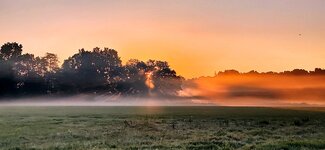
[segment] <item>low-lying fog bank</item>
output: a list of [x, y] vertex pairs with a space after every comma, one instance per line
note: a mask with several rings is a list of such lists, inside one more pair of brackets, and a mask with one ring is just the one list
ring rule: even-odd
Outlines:
[[0, 106], [197, 106], [195, 105], [204, 106], [210, 105], [212, 106], [217, 105], [213, 103], [196, 103], [196, 102], [186, 98], [169, 98], [147, 97], [133, 97], [111, 96], [85, 95], [77, 95], [79, 96], [56, 97], [35, 97], [15, 99], [4, 99], [0, 101]]
[[15, 99], [2, 99], [0, 102], [0, 106], [246, 106], [269, 107], [325, 107], [325, 105], [320, 104], [302, 103], [287, 102], [286, 100], [274, 99], [250, 98], [217, 99], [205, 99], [197, 97], [175, 97], [169, 98], [147, 97], [131, 97], [111, 96], [77, 95], [79, 96], [55, 97], [35, 97]]

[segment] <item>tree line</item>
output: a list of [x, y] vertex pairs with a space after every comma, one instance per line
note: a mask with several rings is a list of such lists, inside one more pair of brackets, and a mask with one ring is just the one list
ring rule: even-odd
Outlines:
[[304, 69], [294, 69], [291, 71], [275, 72], [271, 71], [267, 72], [257, 72], [259, 71], [252, 70], [248, 72], [244, 72], [242, 73], [236, 70], [229, 70], [221, 71], [217, 73], [215, 73], [215, 76], [233, 75], [291, 75], [296, 76], [313, 75], [325, 75], [325, 69], [320, 68], [316, 68], [312, 71], [308, 71]]
[[180, 89], [184, 78], [178, 75], [175, 70], [171, 69], [169, 65], [166, 61], [149, 60], [146, 62], [135, 59], [131, 59], [124, 66], [116, 50], [107, 48], [102, 49], [97, 47], [91, 51], [82, 49], [77, 53], [65, 60], [61, 66], [57, 55], [52, 53], [47, 53], [42, 58], [29, 53], [23, 54], [23, 46], [15, 42], [9, 42], [2, 45], [0, 51], [0, 97], [12, 97], [42, 95], [62, 95], [87, 94], [125, 95], [126, 96], [131, 95], [146, 96], [150, 95], [165, 96], [175, 96]]

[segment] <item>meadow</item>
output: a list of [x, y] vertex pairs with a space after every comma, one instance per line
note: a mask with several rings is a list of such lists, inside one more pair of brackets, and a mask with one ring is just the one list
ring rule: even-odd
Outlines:
[[281, 108], [243, 107], [163, 107], [123, 107], [67, 106], [0, 106], [0, 149], [86, 149], [84, 150], [93, 149], [325, 149], [325, 108], [301, 108], [297, 109]]

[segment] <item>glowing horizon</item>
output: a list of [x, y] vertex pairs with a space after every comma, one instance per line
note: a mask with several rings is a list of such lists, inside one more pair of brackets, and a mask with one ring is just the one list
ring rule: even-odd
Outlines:
[[142, 60], [154, 59], [165, 60], [181, 75], [187, 78], [209, 75], [213, 75], [214, 71], [229, 69], [234, 69], [245, 72], [250, 70], [265, 71], [277, 71], [290, 70], [297, 68], [312, 70], [317, 67], [325, 67], [325, 22], [324, 11], [325, 1], [319, 0], [277, 0], [273, 1], [259, 0], [209, 0], [205, 1], [193, 0], [179, 0], [153, 1], [149, 0], [133, 1], [100, 1], [82, 0], [77, 2], [72, 0], [44, 1], [20, 0], [16, 1], [2, 0], [0, 4], [0, 43], [16, 41], [24, 45], [24, 52], [32, 53], [38, 56], [42, 56], [47, 52], [52, 52], [59, 55], [61, 62], [78, 51], [78, 49], [83, 48], [90, 50], [95, 47], [109, 47], [117, 50], [124, 63], [131, 58]]

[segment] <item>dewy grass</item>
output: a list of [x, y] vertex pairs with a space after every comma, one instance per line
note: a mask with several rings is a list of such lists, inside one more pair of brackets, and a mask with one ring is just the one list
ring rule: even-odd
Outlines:
[[325, 112], [321, 111], [280, 109], [272, 108], [218, 107], [1, 107], [0, 112], [0, 149], [7, 149], [106, 149], [325, 149]]

